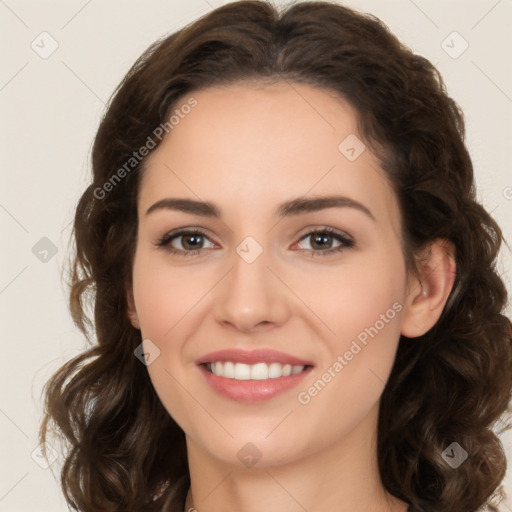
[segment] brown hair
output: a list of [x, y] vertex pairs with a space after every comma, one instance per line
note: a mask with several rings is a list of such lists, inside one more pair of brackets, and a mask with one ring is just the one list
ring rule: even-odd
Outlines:
[[[159, 511], [171, 486], [188, 471], [184, 433], [161, 404], [153, 388], [145, 366], [133, 355], [142, 335], [128, 321], [126, 291], [130, 284], [137, 229], [137, 194], [145, 159], [137, 163], [107, 190], [105, 186], [157, 129], [166, 123], [178, 100], [211, 85], [227, 85], [242, 80], [300, 82], [338, 93], [357, 109], [361, 135], [379, 158], [399, 201], [403, 220], [404, 254], [412, 266], [421, 249], [437, 238], [450, 240], [456, 247], [457, 276], [441, 318], [431, 330], [412, 343], [401, 337], [391, 376], [383, 392], [378, 427], [378, 461], [383, 484], [390, 493], [411, 504], [413, 510], [425, 512], [474, 511], [484, 506], [505, 476], [506, 460], [502, 444], [491, 429], [506, 410], [512, 395], [512, 326], [503, 313], [508, 294], [494, 266], [503, 238], [499, 226], [476, 199], [472, 163], [466, 147], [463, 113], [447, 92], [441, 76], [428, 60], [410, 51], [376, 18], [330, 2], [302, 2], [280, 11], [263, 1], [240, 1], [219, 8], [149, 47], [131, 68], [114, 93], [97, 133], [92, 152], [93, 181], [78, 201], [73, 233], [77, 247], [70, 263], [70, 308], [74, 320], [89, 340], [94, 334], [97, 342], [59, 369], [45, 386], [45, 412], [39, 436], [43, 444], [52, 424], [69, 449], [61, 473], [61, 484], [69, 505], [80, 511]], [[468, 452], [469, 458], [455, 470], [446, 463], [441, 454], [455, 440]], [[86, 310], [94, 305], [93, 321]]]

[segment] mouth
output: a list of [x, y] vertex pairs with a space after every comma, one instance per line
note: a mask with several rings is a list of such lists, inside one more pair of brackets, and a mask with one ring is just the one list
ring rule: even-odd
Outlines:
[[[232, 348], [217, 351], [207, 354], [196, 360], [196, 364], [210, 364], [209, 371], [216, 372], [216, 363], [231, 363], [237, 370], [237, 365], [241, 365], [238, 369], [240, 375], [246, 375], [246, 369], [243, 365], [248, 366], [256, 366], [263, 363], [271, 367], [273, 363], [277, 363], [281, 366], [279, 367], [274, 365], [271, 373], [274, 374], [281, 368], [285, 373], [289, 371], [286, 367], [289, 365], [292, 371], [294, 367], [303, 366], [313, 366], [313, 362], [299, 358], [290, 354], [272, 349], [267, 349], [261, 348], [253, 350], [239, 349]], [[263, 366], [256, 370], [255, 375], [261, 375], [264, 370]], [[224, 370], [224, 367], [218, 366], [219, 372]], [[228, 365], [228, 373], [232, 367]]]
[[220, 397], [241, 403], [252, 404], [268, 400], [294, 388], [308, 376], [314, 369], [313, 363], [285, 353], [267, 349], [250, 350], [228, 349], [208, 354], [197, 360], [196, 364], [209, 387]]
[[233, 348], [212, 352], [207, 354], [195, 361], [210, 388], [220, 396], [235, 401], [248, 404], [252, 404], [270, 399], [295, 387], [313, 371], [315, 365], [310, 361], [282, 352], [271, 349], [260, 348], [255, 350], [237, 349]]
[[208, 362], [202, 364], [206, 371], [218, 377], [242, 381], [255, 380], [267, 380], [283, 378], [293, 376], [301, 373], [313, 367], [313, 365], [298, 365], [284, 364], [276, 362], [267, 363], [261, 362], [254, 364], [249, 364], [231, 361], [217, 361], [215, 362]]

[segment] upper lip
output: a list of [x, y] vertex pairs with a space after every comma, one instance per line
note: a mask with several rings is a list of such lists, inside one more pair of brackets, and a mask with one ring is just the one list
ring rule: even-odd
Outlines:
[[312, 362], [278, 351], [270, 349], [242, 350], [243, 349], [226, 349], [209, 353], [197, 359], [196, 363], [199, 364], [230, 361], [236, 363], [254, 364], [262, 362], [267, 363], [271, 363], [275, 362], [284, 365], [289, 364], [293, 366], [304, 366], [313, 365]]

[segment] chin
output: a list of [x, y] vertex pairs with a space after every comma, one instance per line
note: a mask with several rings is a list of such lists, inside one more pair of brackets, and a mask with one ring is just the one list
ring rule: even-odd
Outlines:
[[222, 440], [207, 439], [203, 446], [212, 457], [228, 465], [249, 469], [254, 467], [263, 468], [287, 465], [307, 455], [305, 446], [301, 448], [299, 440], [289, 435], [278, 435], [274, 433], [267, 437], [269, 432], [252, 432], [247, 430], [238, 436], [231, 431], [233, 438], [227, 436]]

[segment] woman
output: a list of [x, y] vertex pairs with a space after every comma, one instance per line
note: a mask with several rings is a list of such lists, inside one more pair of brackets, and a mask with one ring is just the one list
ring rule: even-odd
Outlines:
[[[70, 304], [74, 320], [86, 335], [92, 325], [97, 344], [59, 370], [48, 383], [41, 437], [43, 444], [52, 423], [71, 446], [61, 476], [67, 502], [80, 511], [243, 510], [303, 510], [465, 512], [483, 510], [502, 480], [507, 466], [503, 449], [491, 428], [505, 411], [512, 395], [512, 327], [503, 312], [508, 294], [493, 266], [502, 241], [501, 229], [476, 200], [472, 164], [464, 141], [464, 117], [432, 65], [400, 44], [378, 19], [329, 2], [304, 2], [280, 12], [265, 2], [243, 0], [220, 8], [150, 47], [134, 65], [116, 91], [98, 131], [93, 148], [93, 180], [78, 203], [74, 226], [77, 252], [72, 265]], [[94, 323], [85, 315], [88, 296], [94, 305]]]

